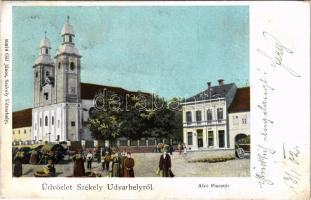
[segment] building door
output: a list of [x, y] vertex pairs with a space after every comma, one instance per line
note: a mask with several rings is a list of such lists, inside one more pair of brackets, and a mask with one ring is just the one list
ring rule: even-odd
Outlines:
[[198, 148], [203, 147], [203, 131], [201, 130], [197, 130], [197, 136], [198, 144]]
[[225, 146], [225, 137], [224, 130], [220, 130], [218, 133], [219, 139], [219, 148], [224, 148]]

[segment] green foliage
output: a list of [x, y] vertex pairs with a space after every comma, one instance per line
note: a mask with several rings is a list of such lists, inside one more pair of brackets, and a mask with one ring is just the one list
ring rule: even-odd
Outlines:
[[158, 96], [154, 96], [152, 101], [146, 101], [142, 98], [134, 97], [128, 98], [128, 104], [126, 109], [111, 109], [107, 111], [98, 111], [89, 119], [87, 125], [90, 129], [94, 138], [101, 140], [113, 140], [119, 137], [127, 137], [134, 140], [144, 137], [167, 138], [177, 139], [181, 140], [182, 136], [182, 115], [180, 110], [179, 99], [175, 98], [168, 102]]

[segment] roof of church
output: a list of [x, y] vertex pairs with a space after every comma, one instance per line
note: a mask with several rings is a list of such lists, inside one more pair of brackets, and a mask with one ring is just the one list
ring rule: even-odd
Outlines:
[[54, 63], [50, 55], [41, 54], [43, 55], [39, 55], [37, 59], [35, 61], [35, 65], [42, 64], [50, 65], [54, 65]]
[[79, 56], [80, 56], [80, 54], [77, 48], [74, 48], [76, 47], [72, 44], [64, 43], [66, 44], [61, 44], [58, 48], [56, 54], [57, 55], [63, 54], [64, 53], [69, 54], [73, 54]]
[[45, 37], [41, 39], [39, 47], [41, 48], [45, 47], [46, 48], [51, 48], [50, 40], [47, 38]]
[[93, 84], [89, 83], [82, 83], [82, 81], [80, 85], [81, 87], [81, 99], [94, 99], [95, 96], [99, 93], [103, 92], [104, 90], [118, 94], [124, 96], [127, 94], [135, 94], [139, 93], [149, 95], [148, 93], [142, 92], [136, 91], [138, 92], [130, 91], [126, 90], [120, 87], [116, 87], [110, 86]]
[[61, 33], [62, 36], [66, 34], [75, 35], [74, 32], [73, 26], [68, 23], [70, 22], [66, 22], [62, 28]]
[[219, 98], [225, 97], [230, 89], [236, 84], [233, 83], [229, 83], [231, 84], [227, 84], [212, 86], [201, 92], [191, 97], [186, 99], [185, 101], [188, 102], [194, 101], [198, 101], [210, 99]]
[[250, 87], [245, 87], [243, 88], [238, 88], [235, 95], [234, 99], [229, 108], [229, 113], [236, 112], [250, 111]]
[[32, 108], [22, 110], [13, 112], [12, 123], [13, 129], [18, 128], [27, 127], [31, 127], [32, 125]]

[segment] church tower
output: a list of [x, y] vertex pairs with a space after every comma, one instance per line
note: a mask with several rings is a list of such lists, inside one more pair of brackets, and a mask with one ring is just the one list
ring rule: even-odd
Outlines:
[[41, 41], [39, 46], [40, 50], [38, 58], [35, 61], [35, 63], [33, 67], [34, 69], [34, 108], [46, 105], [50, 105], [53, 103], [54, 93], [54, 63], [51, 57], [50, 53], [51, 47], [49, 39], [45, 36]]
[[62, 43], [59, 47], [56, 53], [55, 60], [55, 72], [56, 94], [56, 102], [59, 104], [64, 104], [65, 109], [63, 115], [62, 120], [65, 126], [63, 132], [67, 133], [65, 137], [68, 140], [80, 140], [81, 121], [80, 117], [81, 111], [80, 78], [80, 72], [81, 68], [80, 63], [81, 55], [76, 47], [74, 41], [75, 35], [73, 27], [69, 22], [69, 16], [66, 22], [63, 27], [61, 31]]

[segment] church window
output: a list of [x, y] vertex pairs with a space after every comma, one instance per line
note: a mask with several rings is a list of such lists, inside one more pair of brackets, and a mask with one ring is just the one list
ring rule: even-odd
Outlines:
[[45, 52], [47, 55], [48, 53], [48, 49], [46, 47]]
[[42, 126], [42, 118], [40, 118], [40, 122], [39, 123], [41, 128]]
[[71, 87], [71, 93], [75, 93], [75, 87]]
[[46, 77], [50, 76], [49, 75], [49, 71], [46, 71]]
[[54, 124], [54, 116], [52, 116], [51, 123], [53, 126]]
[[60, 69], [61, 65], [61, 63], [58, 63], [58, 69]]
[[74, 127], [75, 125], [75, 121], [71, 121], [71, 126]]
[[70, 69], [73, 70], [75, 69], [74, 63], [72, 61], [70, 64]]
[[26, 134], [26, 130], [24, 130], [24, 134]]
[[70, 34], [69, 39], [70, 44], [72, 41], [72, 36]]
[[48, 118], [49, 117], [45, 116], [45, 126], [48, 126]]
[[20, 130], [18, 130], [19, 135], [20, 134]]
[[60, 139], [60, 135], [57, 135], [57, 141], [61, 140]]
[[36, 71], [35, 76], [38, 77], [38, 72], [37, 73]]
[[45, 99], [48, 100], [48, 93], [44, 93]]

